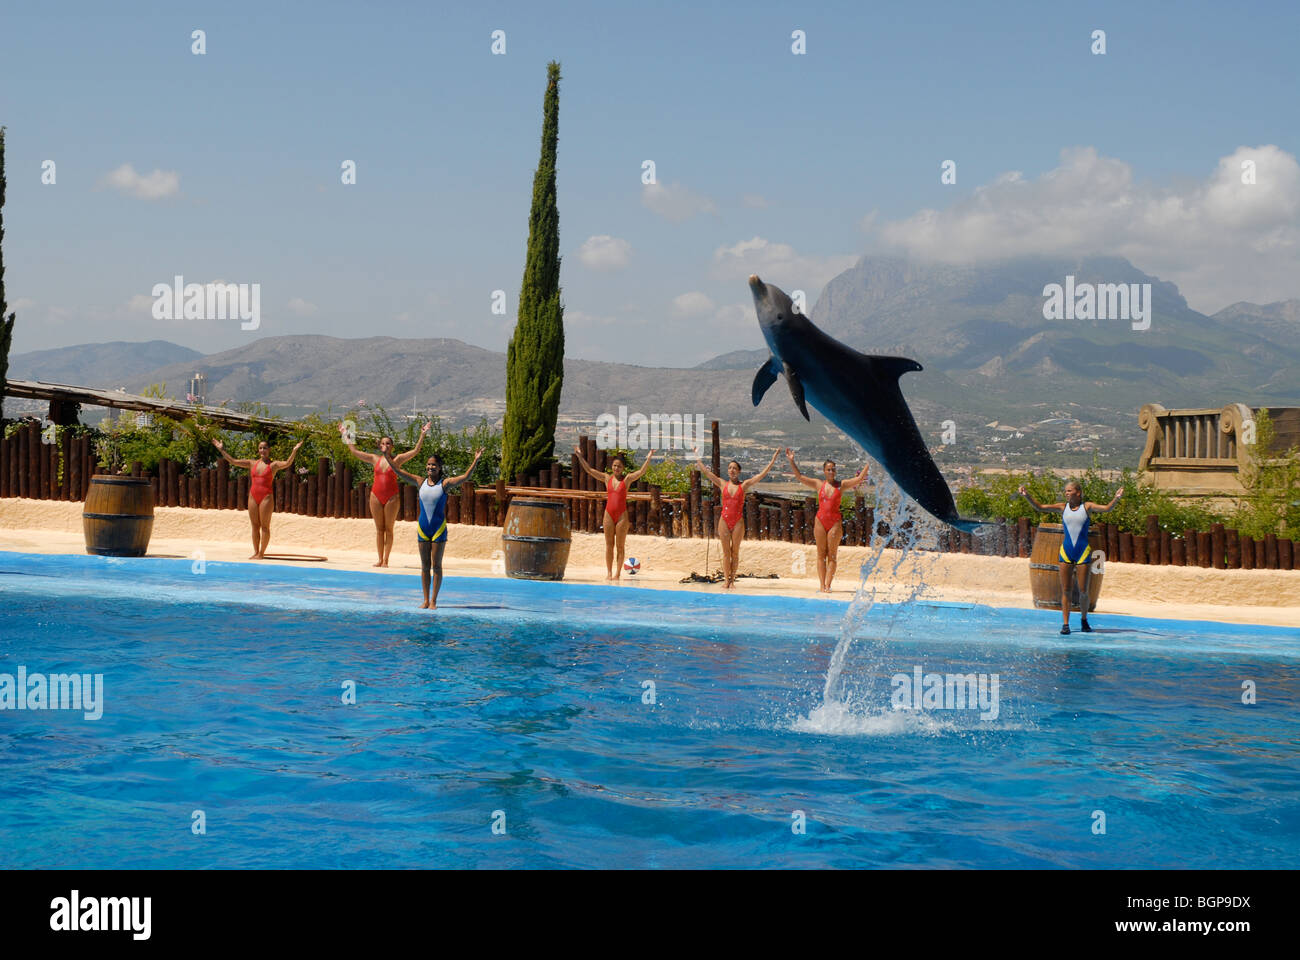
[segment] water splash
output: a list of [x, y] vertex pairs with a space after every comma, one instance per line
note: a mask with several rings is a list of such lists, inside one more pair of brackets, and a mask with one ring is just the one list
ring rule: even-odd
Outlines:
[[862, 732], [896, 733], [908, 729], [908, 723], [895, 717], [892, 710], [864, 703], [865, 713], [851, 709], [855, 700], [862, 699], [844, 680], [845, 661], [857, 641], [870, 639], [865, 628], [868, 614], [888, 593], [893, 614], [880, 624], [867, 654], [874, 659], [867, 674], [872, 676], [882, 664], [885, 645], [907, 605], [921, 597], [927, 589], [917, 550], [919, 546], [935, 547], [938, 543], [939, 523], [920, 511], [881, 467], [871, 471], [876, 478], [875, 528], [872, 532], [869, 554], [860, 567], [860, 586], [846, 613], [835, 648], [829, 662], [820, 705], [795, 723], [796, 730], [829, 733]]

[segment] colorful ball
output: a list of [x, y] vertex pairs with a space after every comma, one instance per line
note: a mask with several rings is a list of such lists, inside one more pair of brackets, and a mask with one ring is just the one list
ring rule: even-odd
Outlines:
[[639, 572], [641, 565], [639, 560], [630, 556], [625, 561], [623, 565], [624, 572], [633, 576]]

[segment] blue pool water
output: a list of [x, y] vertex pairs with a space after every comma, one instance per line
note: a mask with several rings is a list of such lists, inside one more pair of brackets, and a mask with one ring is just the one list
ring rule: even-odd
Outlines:
[[[829, 601], [725, 596], [614, 587], [448, 578], [436, 615], [415, 608], [419, 578], [213, 562], [196, 575], [188, 561], [0, 554], [0, 672], [103, 674], [103, 717], [93, 721], [74, 711], [0, 710], [0, 867], [1300, 867], [1300, 630], [1094, 616], [1097, 634], [1058, 636], [1059, 614], [928, 603], [872, 607], [844, 660], [845, 704], [822, 705], [823, 683], [848, 605]], [[998, 674], [997, 719], [969, 710], [892, 711], [891, 676], [922, 672]], [[340, 702], [345, 681], [356, 682], [356, 705]], [[1242, 704], [1242, 681], [1253, 681], [1258, 702]], [[193, 811], [204, 811], [206, 835], [191, 832]]]

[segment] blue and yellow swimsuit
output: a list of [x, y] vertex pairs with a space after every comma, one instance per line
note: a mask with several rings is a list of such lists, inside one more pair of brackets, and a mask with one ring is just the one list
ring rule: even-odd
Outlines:
[[446, 496], [441, 482], [430, 486], [427, 479], [420, 486], [418, 495], [419, 511], [417, 523], [418, 541], [438, 542], [447, 540], [447, 527], [445, 516]]
[[1059, 561], [1068, 563], [1077, 564], [1086, 562], [1091, 554], [1091, 549], [1088, 543], [1090, 520], [1085, 506], [1081, 503], [1078, 508], [1073, 509], [1067, 504], [1062, 512], [1063, 541], [1059, 554]]

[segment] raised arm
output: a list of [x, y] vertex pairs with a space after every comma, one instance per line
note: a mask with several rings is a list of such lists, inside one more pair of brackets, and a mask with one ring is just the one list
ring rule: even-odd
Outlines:
[[869, 462], [862, 467], [858, 474], [851, 478], [841, 482], [841, 490], [851, 490], [862, 484], [866, 481], [869, 469]]
[[603, 483], [607, 483], [609, 475], [603, 472], [593, 469], [585, 460], [579, 446], [575, 445], [574, 452], [577, 456], [579, 463], [582, 467], [589, 475]]
[[766, 467], [757, 474], [743, 481], [741, 485], [743, 490], [747, 491], [763, 480], [772, 469], [780, 452], [780, 448], [775, 449], [771, 459]]
[[1017, 492], [1036, 510], [1040, 512], [1047, 512], [1060, 510], [1064, 510], [1065, 504], [1060, 502], [1046, 505], [1040, 504], [1035, 500], [1024, 485], [1021, 485]]
[[627, 476], [626, 482], [630, 484], [638, 481], [647, 471], [655, 452], [654, 450], [650, 450], [647, 455], [641, 467]]
[[271, 471], [277, 471], [289, 468], [293, 463], [296, 456], [304, 441], [300, 440], [294, 447], [288, 459], [284, 461], [276, 461], [271, 463]]
[[793, 451], [788, 446], [785, 450], [791, 469], [797, 481], [808, 487], [815, 489], [819, 489], [821, 485], [819, 481], [803, 476], [798, 468], [793, 455]]
[[372, 465], [378, 464], [379, 456], [359, 450], [354, 444], [346, 440], [347, 432], [347, 428], [344, 423], [339, 423], [338, 428], [345, 447], [349, 450], [352, 455], [357, 458]]
[[443, 487], [445, 491], [465, 481], [473, 472], [483, 452], [482, 448], [475, 450], [474, 457], [470, 465], [463, 474], [443, 481]]
[[1124, 488], [1120, 487], [1115, 494], [1110, 503], [1104, 506], [1089, 501], [1084, 507], [1090, 512], [1099, 512], [1104, 513], [1112, 511], [1123, 494]]
[[233, 466], [251, 470], [252, 464], [252, 460], [238, 460], [230, 456], [224, 449], [222, 441], [218, 438], [213, 438], [212, 443], [222, 457]]
[[694, 451], [695, 459], [694, 467], [704, 476], [714, 484], [721, 488], [725, 486], [722, 478], [715, 474], [703, 463], [700, 450], [697, 446]]
[[411, 450], [399, 455], [395, 455], [391, 459], [392, 466], [400, 466], [418, 454], [427, 435], [431, 429], [432, 424], [431, 420], [422, 427], [417, 443]]

